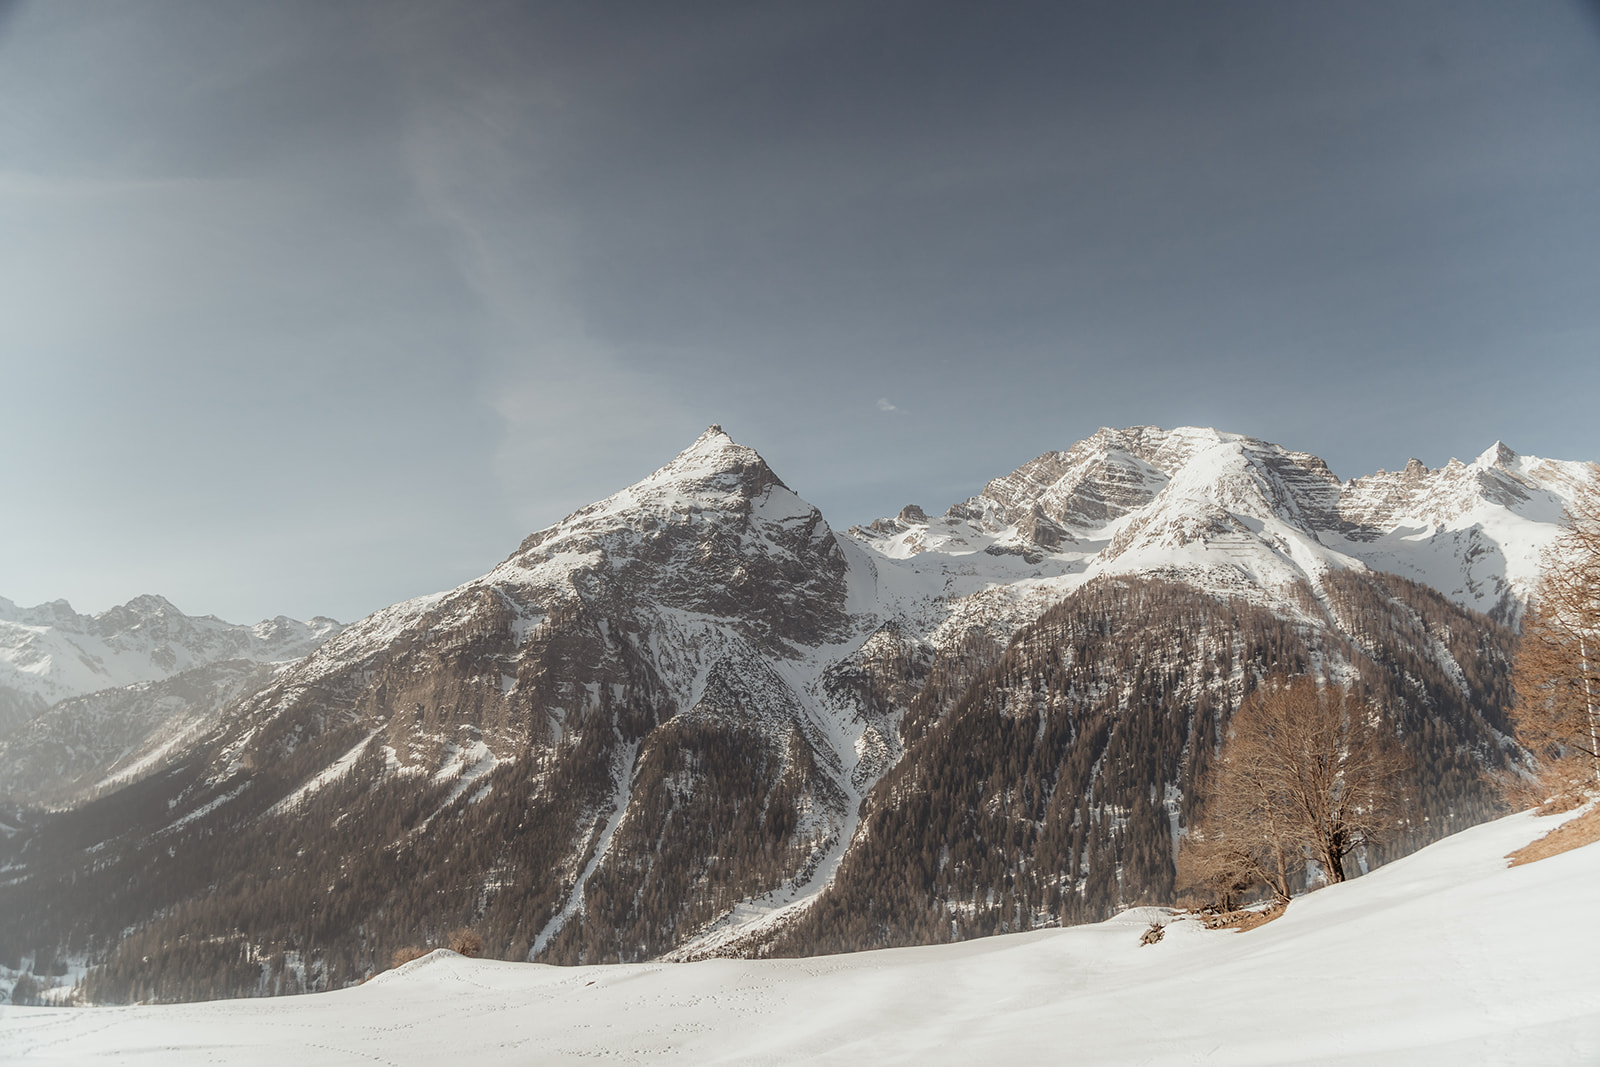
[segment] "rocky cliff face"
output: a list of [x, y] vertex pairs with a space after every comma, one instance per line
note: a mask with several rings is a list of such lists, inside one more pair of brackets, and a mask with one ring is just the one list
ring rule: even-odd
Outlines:
[[[1336, 521], [1339, 483], [1319, 458], [1248, 438], [1207, 429], [1183, 428], [1167, 432], [1150, 426], [1117, 430], [1103, 429], [1066, 452], [1047, 453], [1003, 478], [991, 481], [980, 495], [952, 508], [950, 515], [983, 520], [995, 530], [1041, 518], [1078, 538], [1093, 539], [1110, 525], [1151, 507], [1160, 497], [1266, 509], [1285, 516], [1296, 516], [1313, 526]], [[1042, 548], [1053, 547], [1048, 537], [1035, 543]]]

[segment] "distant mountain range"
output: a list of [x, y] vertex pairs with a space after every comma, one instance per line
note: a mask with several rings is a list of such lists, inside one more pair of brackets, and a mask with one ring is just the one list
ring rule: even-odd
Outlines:
[[281, 616], [249, 626], [229, 624], [213, 616], [189, 617], [161, 596], [145, 595], [93, 616], [77, 614], [64, 599], [24, 609], [0, 597], [0, 791], [36, 803], [68, 803], [155, 769], [166, 755], [205, 726], [231, 700], [266, 683], [273, 665], [299, 660], [340, 630], [340, 623], [320, 616], [304, 623]]
[[76, 613], [65, 600], [23, 608], [0, 596], [0, 708], [35, 710], [66, 698], [137, 683], [162, 681], [186, 670], [228, 660], [270, 662], [301, 658], [341, 629], [338, 623], [322, 616], [303, 623], [281, 616], [249, 626], [229, 624], [213, 616], [189, 617], [161, 596], [145, 595], [93, 616]]
[[402, 947], [471, 924], [498, 957], [580, 962], [808, 952], [947, 940], [1044, 924], [1089, 920], [1173, 893], [1173, 855], [1234, 706], [1267, 673], [1312, 673], [1351, 685], [1392, 721], [1420, 768], [1414, 819], [1390, 852], [1405, 851], [1497, 810], [1481, 774], [1521, 759], [1505, 717], [1512, 632], [1565, 505], [1593, 465], [1520, 457], [1498, 443], [1474, 461], [1339, 481], [1317, 457], [1214, 429], [1105, 429], [1065, 451], [1045, 454], [934, 519], [917, 506], [840, 535], [751, 451], [714, 427], [652, 476], [533, 535], [482, 579], [392, 607], [342, 629], [327, 619], [243, 628], [184, 616], [152, 597], [87, 621], [63, 606], [4, 612], [9, 667], [29, 718], [0, 749], [0, 783], [14, 798], [0, 818], [0, 950], [32, 940], [104, 956], [89, 985], [99, 999], [181, 998], [333, 987], [363, 978]]

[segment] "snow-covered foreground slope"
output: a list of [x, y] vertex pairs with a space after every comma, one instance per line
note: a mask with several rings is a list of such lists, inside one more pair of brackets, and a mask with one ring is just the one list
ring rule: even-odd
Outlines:
[[1589, 1064], [1600, 1060], [1600, 926], [1593, 921], [1593, 887], [1600, 879], [1600, 845], [1509, 870], [1503, 856], [1562, 821], [1522, 814], [1464, 832], [1360, 879], [1298, 899], [1281, 920], [1245, 934], [1173, 924], [1162, 943], [1141, 948], [1138, 937], [1156, 911], [1145, 908], [1102, 924], [933, 947], [785, 961], [734, 961], [569, 968], [477, 961], [438, 952], [356, 989], [294, 998], [116, 1009], [8, 1009], [0, 1019], [0, 1061], [39, 1063], [298, 1065], [467, 1061], [482, 1065], [591, 1061], [769, 1064], [809, 1062], [888, 1063], [1052, 1062], [1170, 1064]]

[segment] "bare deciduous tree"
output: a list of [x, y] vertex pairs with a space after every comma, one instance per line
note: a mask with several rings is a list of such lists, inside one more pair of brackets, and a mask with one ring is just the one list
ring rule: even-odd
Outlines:
[[1561, 790], [1600, 788], [1600, 474], [1599, 470], [1567, 510], [1561, 532], [1544, 555], [1542, 575], [1526, 616], [1514, 674], [1517, 736], [1546, 765], [1546, 785]]
[[482, 955], [484, 947], [483, 938], [475, 931], [469, 928], [459, 928], [450, 933], [447, 940], [447, 947], [452, 950], [464, 956], [477, 957]]
[[1230, 839], [1201, 827], [1193, 827], [1186, 838], [1176, 860], [1176, 885], [1181, 890], [1197, 893], [1220, 911], [1229, 912], [1236, 908], [1244, 894], [1257, 884], [1268, 882], [1274, 886], [1275, 896], [1287, 898], [1287, 881], [1270, 879], [1241, 840]]
[[1410, 762], [1381, 716], [1340, 689], [1322, 687], [1310, 678], [1269, 681], [1248, 698], [1234, 715], [1219, 767], [1211, 778], [1196, 841], [1202, 855], [1192, 862], [1200, 870], [1209, 865], [1217, 879], [1246, 876], [1269, 887], [1279, 900], [1289, 899], [1291, 878], [1308, 855], [1316, 860], [1330, 883], [1345, 880], [1343, 859], [1356, 849], [1376, 841], [1395, 823]]

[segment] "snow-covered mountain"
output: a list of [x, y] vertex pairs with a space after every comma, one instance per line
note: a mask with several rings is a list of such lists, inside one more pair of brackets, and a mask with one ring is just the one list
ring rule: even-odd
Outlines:
[[[1437, 589], [1464, 607], [1513, 622], [1537, 580], [1540, 553], [1553, 537], [1565, 506], [1595, 470], [1594, 464], [1522, 457], [1498, 442], [1473, 461], [1431, 469], [1412, 459], [1400, 473], [1383, 472], [1342, 483], [1318, 457], [1242, 435], [1199, 427], [1102, 429], [1065, 452], [1048, 452], [932, 520], [916, 505], [850, 533], [875, 553], [920, 576], [922, 586], [953, 592], [956, 624], [985, 623], [1007, 633], [1086, 581], [1110, 574], [1161, 574], [1222, 594], [1273, 601], [1306, 582], [1316, 590], [1328, 571], [1367, 568], [1404, 575]], [[942, 610], [944, 598], [924, 596], [923, 616]]]
[[230, 704], [270, 683], [279, 667], [243, 659], [229, 659], [181, 671], [169, 677], [101, 690], [60, 700], [24, 722], [0, 743], [0, 796], [38, 806], [56, 807], [75, 804], [159, 770], [204, 733]]
[[859, 797], [851, 786], [862, 727], [826, 696], [819, 674], [877, 625], [869, 591], [820, 513], [789, 490], [760, 457], [713, 426], [674, 460], [645, 479], [527, 538], [512, 556], [484, 576], [450, 591], [396, 605], [349, 627], [245, 705], [236, 737], [221, 749], [228, 768], [259, 746], [275, 724], [309, 707], [344, 706], [370, 728], [391, 772], [473, 780], [532, 745], [560, 750], [597, 715], [619, 730], [608, 790], [591, 816], [605, 825], [596, 852], [603, 859], [631, 799], [630, 770], [652, 757], [646, 735], [658, 724], [751, 730], [773, 751], [779, 778], [805, 763], [804, 832], [816, 848], [833, 848]]
[[256, 685], [214, 720], [172, 738], [161, 773], [0, 840], [0, 859], [23, 870], [0, 888], [0, 943], [48, 901], [55, 937], [116, 949], [97, 979], [110, 996], [178, 997], [336, 986], [359, 978], [403, 944], [470, 922], [501, 956], [565, 963], [860, 948], [1098, 918], [1143, 895], [1171, 892], [1172, 850], [1231, 709], [1265, 673], [1314, 671], [1354, 685], [1393, 718], [1429, 779], [1409, 848], [1483, 817], [1494, 804], [1480, 773], [1517, 757], [1505, 717], [1510, 630], [1475, 610], [1513, 620], [1564, 503], [1592, 467], [1517, 457], [1499, 445], [1472, 463], [1341, 482], [1316, 457], [1215, 430], [1106, 429], [1065, 452], [1044, 455], [933, 520], [918, 508], [839, 535], [756, 454], [713, 427], [658, 472], [532, 536], [481, 579], [372, 614]]
[[190, 669], [226, 660], [246, 660], [259, 663], [299, 659], [339, 630], [339, 623], [321, 616], [304, 623], [281, 616], [251, 625], [234, 625], [212, 616], [189, 616], [160, 596], [144, 595], [94, 615], [78, 614], [65, 599], [26, 608], [0, 597], [0, 711], [8, 710], [13, 727], [20, 719], [19, 712], [36, 711], [65, 698], [136, 683], [158, 681]]
[[251, 625], [234, 625], [212, 616], [188, 616], [160, 596], [144, 595], [95, 615], [78, 614], [64, 599], [24, 609], [0, 597], [0, 794], [55, 804], [147, 770], [248, 688], [247, 678], [261, 685], [271, 673], [258, 674], [262, 665], [297, 660], [340, 631], [340, 623], [320, 616], [305, 623], [281, 616]]
[[[878, 626], [870, 566], [752, 452], [713, 427], [667, 465], [640, 482], [530, 537], [502, 565], [456, 589], [389, 608], [351, 626], [242, 702], [189, 750], [185, 773], [149, 784], [166, 793], [155, 837], [222, 818], [274, 839], [250, 841], [253, 856], [276, 854], [295, 838], [294, 851], [342, 856], [346, 840], [378, 838], [400, 846], [408, 864], [446, 873], [495, 869], [488, 885], [474, 886], [498, 934], [521, 954], [562, 961], [668, 950], [744, 901], [774, 907], [821, 889], [851, 836], [865, 790], [888, 763], [893, 728], [888, 709], [866, 709], [827, 669], [857, 651]], [[487, 821], [521, 830], [518, 848], [450, 830]], [[433, 901], [385, 902], [386, 923], [422, 921]], [[110, 829], [121, 815], [90, 805], [75, 817], [110, 819], [107, 836], [137, 853], [138, 835]], [[415, 812], [416, 824], [394, 838], [395, 811]], [[225, 881], [214, 900], [227, 901], [226, 866], [206, 867]], [[685, 880], [709, 882], [707, 893], [683, 893]], [[234, 887], [247, 896], [261, 887], [254, 879]]]

